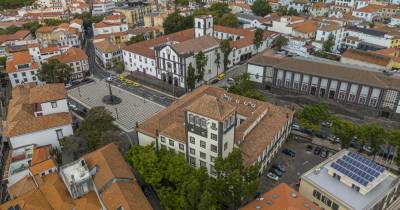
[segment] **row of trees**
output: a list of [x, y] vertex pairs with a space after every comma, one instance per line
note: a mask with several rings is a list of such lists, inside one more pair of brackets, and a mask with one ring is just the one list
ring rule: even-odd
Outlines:
[[134, 146], [126, 155], [126, 159], [135, 169], [144, 180], [148, 184], [154, 187], [161, 201], [163, 208], [168, 209], [189, 209], [198, 210], [221, 209], [222, 204], [229, 206], [233, 209], [238, 209], [241, 205], [244, 198], [254, 195], [259, 184], [258, 175], [259, 165], [248, 168], [243, 166], [242, 157], [240, 150], [236, 148], [226, 159], [217, 158], [215, 162], [216, 178], [208, 177], [206, 168], [194, 168], [190, 166], [184, 156], [171, 151], [164, 150], [156, 151], [154, 145], [144, 146]]
[[250, 75], [247, 73], [245, 73], [236, 77], [235, 78], [235, 84], [231, 86], [228, 88], [228, 92], [255, 99], [259, 100], [264, 101], [266, 100], [265, 96], [257, 89], [255, 88], [250, 80]]
[[0, 8], [1, 10], [10, 9], [16, 9], [21, 7], [26, 6], [32, 5], [35, 1], [36, 0], [1, 0], [0, 3]]
[[232, 27], [240, 27], [239, 21], [235, 15], [230, 13], [230, 10], [227, 4], [223, 3], [216, 3], [207, 8], [201, 8], [193, 12], [193, 15], [184, 16], [180, 15], [179, 9], [168, 16], [165, 20], [163, 24], [165, 34], [175, 33], [176, 32], [191, 28], [193, 28], [194, 22], [194, 17], [202, 15], [212, 15], [214, 20], [214, 24]]
[[37, 22], [39, 21], [31, 21], [33, 22], [24, 23], [22, 27], [12, 26], [10, 26], [4, 29], [1, 28], [0, 31], [0, 35], [7, 34], [13, 34], [18, 31], [21, 30], [28, 30], [32, 33], [34, 33], [41, 25]]
[[[313, 105], [305, 106], [302, 111], [298, 112], [296, 115], [303, 127], [311, 129], [316, 133], [320, 131], [321, 127], [321, 122], [328, 121], [332, 122], [333, 134], [340, 138], [342, 148], [349, 148], [351, 141], [356, 141], [360, 146], [360, 152], [362, 149], [363, 145], [369, 145], [372, 149], [372, 155], [376, 155], [379, 151], [382, 144], [397, 146], [400, 146], [400, 129], [385, 129], [378, 124], [374, 123], [362, 124], [356, 124], [350, 121], [334, 116], [330, 114], [327, 106], [323, 104]], [[400, 155], [397, 155], [398, 158]]]

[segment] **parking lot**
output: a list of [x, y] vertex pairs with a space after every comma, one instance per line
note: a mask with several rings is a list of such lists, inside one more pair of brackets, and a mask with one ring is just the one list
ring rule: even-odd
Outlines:
[[[260, 179], [259, 192], [264, 192], [270, 190], [282, 182], [286, 183], [294, 189], [298, 190], [298, 185], [300, 176], [304, 173], [312, 168], [326, 159], [314, 154], [315, 145], [308, 141], [296, 140], [293, 139], [288, 141], [284, 144], [280, 150], [273, 159], [272, 164], [278, 164], [283, 165], [286, 169], [286, 171], [278, 181], [275, 181], [267, 177], [268, 169], [264, 171]], [[288, 148], [296, 152], [296, 156], [293, 158], [281, 152], [284, 148]], [[313, 145], [312, 151], [306, 151], [308, 145]], [[329, 154], [332, 155], [333, 151]]]

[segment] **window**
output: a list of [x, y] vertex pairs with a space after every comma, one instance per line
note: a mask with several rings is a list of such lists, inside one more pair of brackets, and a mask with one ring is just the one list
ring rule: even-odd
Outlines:
[[190, 149], [190, 154], [195, 155], [195, 149], [191, 148]]
[[315, 190], [313, 192], [313, 197], [317, 198], [319, 200], [321, 197], [321, 193]]
[[53, 102], [51, 102], [52, 109], [53, 108], [57, 108], [57, 102], [55, 101]]
[[189, 158], [190, 165], [194, 167], [196, 166], [196, 158], [195, 158], [191, 156]]
[[165, 137], [161, 137], [161, 142], [165, 143]]
[[15, 81], [16, 84], [19, 84], [19, 80], [17, 78]]
[[27, 78], [23, 78], [24, 83], [25, 82], [28, 82]]
[[189, 115], [189, 124], [192, 124], [193, 126], [194, 122], [194, 116], [190, 114]]
[[59, 140], [63, 138], [63, 134], [62, 129], [57, 129], [59, 130], [56, 130], [57, 139]]
[[200, 141], [200, 147], [205, 149], [206, 147], [206, 142], [201, 140]]
[[211, 128], [211, 129], [216, 130], [217, 130], [216, 123], [212, 123]]
[[174, 141], [170, 139], [169, 141], [169, 145], [172, 146], [174, 146]]
[[24, 76], [26, 76], [26, 72], [22, 72], [22, 76], [26, 77]]
[[226, 141], [224, 144], [224, 152], [228, 147], [228, 143]]
[[179, 148], [180, 150], [184, 150], [184, 145], [183, 144], [179, 144]]
[[210, 160], [211, 162], [215, 162], [215, 157], [210, 155]]
[[206, 162], [201, 160], [200, 161], [200, 167], [206, 167]]
[[332, 210], [338, 210], [339, 208], [338, 204], [334, 203], [333, 201], [332, 204], [332, 208], [331, 206]]
[[34, 75], [32, 78], [33, 81], [36, 81], [37, 79]]
[[191, 144], [195, 144], [195, 138], [194, 137], [190, 137], [190, 142]]
[[212, 165], [210, 165], [210, 172], [212, 175], [216, 175], [216, 171], [214, 166]]
[[215, 152], [216, 154], [217, 152], [217, 146], [213, 145], [211, 145], [211, 151]]
[[325, 204], [330, 207], [332, 205], [332, 201], [328, 198], [324, 196], [322, 196], [321, 201]]
[[33, 71], [29, 72], [32, 74], [30, 75], [35, 75], [35, 72]]
[[217, 135], [212, 133], [211, 134], [211, 139], [213, 140], [217, 140]]
[[202, 152], [200, 152], [200, 158], [205, 159], [206, 159], [206, 153]]
[[17, 78], [18, 77], [16, 73], [14, 73], [13, 76], [15, 78]]
[[205, 129], [207, 128], [206, 125], [206, 120], [205, 119], [201, 119], [201, 127]]

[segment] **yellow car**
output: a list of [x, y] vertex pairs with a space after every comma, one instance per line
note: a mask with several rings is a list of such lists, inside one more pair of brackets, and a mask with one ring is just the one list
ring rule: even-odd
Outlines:
[[130, 85], [134, 83], [134, 81], [127, 79], [126, 78], [124, 82], [126, 82], [124, 83]]
[[132, 85], [136, 87], [140, 87], [142, 85], [138, 84], [140, 83], [134, 82], [130, 85]]
[[225, 74], [223, 73], [222, 73], [218, 75], [217, 78], [219, 80], [223, 80], [225, 78]]
[[119, 80], [123, 82], [124, 80], [125, 82], [125, 77], [122, 75], [120, 75], [119, 78]]

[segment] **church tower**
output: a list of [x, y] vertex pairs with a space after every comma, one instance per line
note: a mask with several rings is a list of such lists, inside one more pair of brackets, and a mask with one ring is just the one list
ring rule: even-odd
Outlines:
[[213, 36], [213, 17], [210, 15], [206, 16], [203, 16], [195, 17], [195, 27], [194, 25], [195, 31], [195, 36], [196, 38], [207, 35], [212, 36]]

